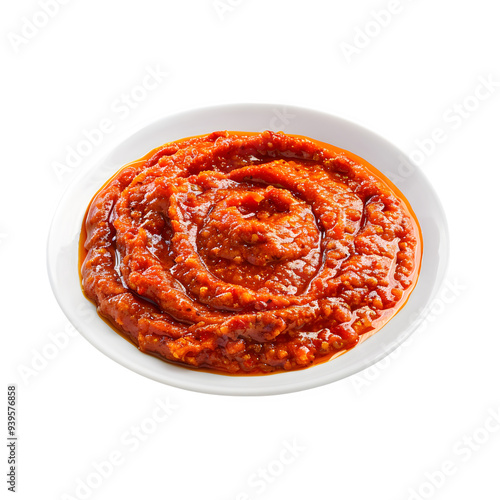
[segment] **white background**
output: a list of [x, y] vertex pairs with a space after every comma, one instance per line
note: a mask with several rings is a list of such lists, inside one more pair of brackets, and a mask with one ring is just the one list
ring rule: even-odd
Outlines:
[[[500, 499], [498, 476], [500, 457], [500, 420], [498, 296], [498, 214], [500, 88], [498, 8], [492, 0], [462, 1], [398, 0], [329, 1], [220, 0], [216, 9], [213, 0], [69, 1], [47, 19], [36, 0], [4, 2], [1, 15], [2, 55], [1, 101], [2, 139], [0, 247], [2, 323], [2, 391], [6, 408], [6, 387], [10, 382], [18, 386], [18, 499], [114, 498], [235, 500], [264, 499], [339, 498], [345, 499]], [[74, 147], [105, 117], [114, 127], [74, 170], [79, 170], [126, 134], [154, 118], [195, 106], [233, 102], [278, 102], [312, 107], [359, 122], [414, 156], [438, 192], [447, 214], [452, 241], [447, 284], [425, 324], [396, 354], [359, 375], [324, 387], [284, 396], [239, 398], [202, 395], [164, 386], [136, 374], [109, 360], [78, 334], [68, 336], [69, 327], [52, 294], [46, 273], [45, 248], [49, 225], [59, 199], [74, 172], [56, 177], [54, 163], [64, 163], [68, 147]], [[141, 83], [149, 66], [170, 74], [133, 109], [118, 111], [116, 102]], [[156, 398], [169, 399], [176, 408], [169, 418], [157, 425]], [[111, 455], [122, 460], [98, 475], [93, 464], [108, 461]], [[441, 143], [431, 147], [429, 141], [435, 128], [442, 129]], [[143, 427], [142, 442], [130, 439], [135, 426]], [[418, 141], [427, 143], [427, 155], [418, 154]], [[6, 434], [5, 413], [2, 409], [1, 436]], [[296, 456], [286, 451], [286, 443], [297, 448]], [[0, 457], [7, 471], [7, 447]], [[31, 19], [44, 27], [26, 27]], [[490, 91], [480, 82], [490, 80]], [[54, 350], [54, 337], [61, 347]]]

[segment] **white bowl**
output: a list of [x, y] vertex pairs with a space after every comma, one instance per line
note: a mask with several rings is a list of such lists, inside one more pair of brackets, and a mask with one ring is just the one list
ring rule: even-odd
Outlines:
[[[62, 309], [75, 328], [93, 345], [113, 360], [138, 373], [171, 386], [207, 393], [227, 395], [266, 395], [292, 392], [328, 384], [358, 372], [377, 362], [394, 350], [415, 330], [423, 319], [444, 277], [449, 248], [447, 226], [443, 210], [434, 190], [420, 170], [408, 160], [402, 152], [378, 135], [356, 124], [322, 112], [297, 107], [266, 104], [235, 104], [197, 109], [162, 118], [144, 127], [123, 140], [104, 157], [93, 164], [83, 165], [64, 194], [58, 207], [49, 233], [47, 254], [49, 276], [54, 293]], [[348, 150], [365, 159], [394, 181], [409, 201], [420, 222], [424, 243], [422, 265], [418, 283], [404, 308], [385, 326], [373, 336], [340, 357], [304, 370], [261, 376], [227, 376], [184, 368], [142, 353], [113, 330], [97, 316], [96, 307], [83, 296], [78, 275], [78, 243], [82, 221], [88, 204], [95, 192], [123, 165], [140, 157], [157, 146], [170, 141], [220, 130], [261, 131], [266, 129], [281, 130], [287, 133], [304, 135]]]

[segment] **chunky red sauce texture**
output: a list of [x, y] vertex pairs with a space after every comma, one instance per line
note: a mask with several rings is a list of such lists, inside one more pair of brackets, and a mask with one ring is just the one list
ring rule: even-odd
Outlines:
[[422, 248], [418, 223], [407, 201], [393, 185], [365, 161], [345, 151], [305, 138], [266, 131], [262, 133], [216, 132], [163, 145], [141, 159], [124, 167], [98, 192], [90, 204], [82, 232], [81, 272], [84, 294], [96, 304], [99, 313], [143, 351], [185, 365], [233, 374], [258, 374], [299, 369], [326, 360], [349, 349], [384, 325], [404, 304], [417, 280]]

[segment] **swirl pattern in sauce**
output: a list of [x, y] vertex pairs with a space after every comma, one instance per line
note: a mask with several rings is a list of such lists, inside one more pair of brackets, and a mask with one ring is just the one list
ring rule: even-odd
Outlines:
[[399, 191], [369, 164], [345, 151], [309, 139], [266, 131], [262, 133], [219, 132], [166, 144], [120, 170], [95, 196], [89, 207], [82, 231], [81, 271], [84, 294], [96, 303], [99, 313], [144, 352], [187, 365], [232, 374], [259, 374], [304, 368], [348, 350], [384, 325], [404, 304], [417, 279], [422, 247], [418, 224], [411, 208]]

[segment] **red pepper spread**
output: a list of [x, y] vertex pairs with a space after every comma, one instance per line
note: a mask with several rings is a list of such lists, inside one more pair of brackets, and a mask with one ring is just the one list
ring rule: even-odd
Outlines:
[[99, 313], [143, 351], [181, 364], [232, 374], [259, 374], [303, 368], [339, 355], [382, 327], [404, 305], [418, 278], [422, 246], [418, 223], [407, 201], [392, 183], [365, 161], [346, 151], [303, 137], [270, 132], [250, 133], [224, 131], [168, 143], [121, 169], [92, 199], [82, 228], [81, 271], [84, 294], [96, 304]]

